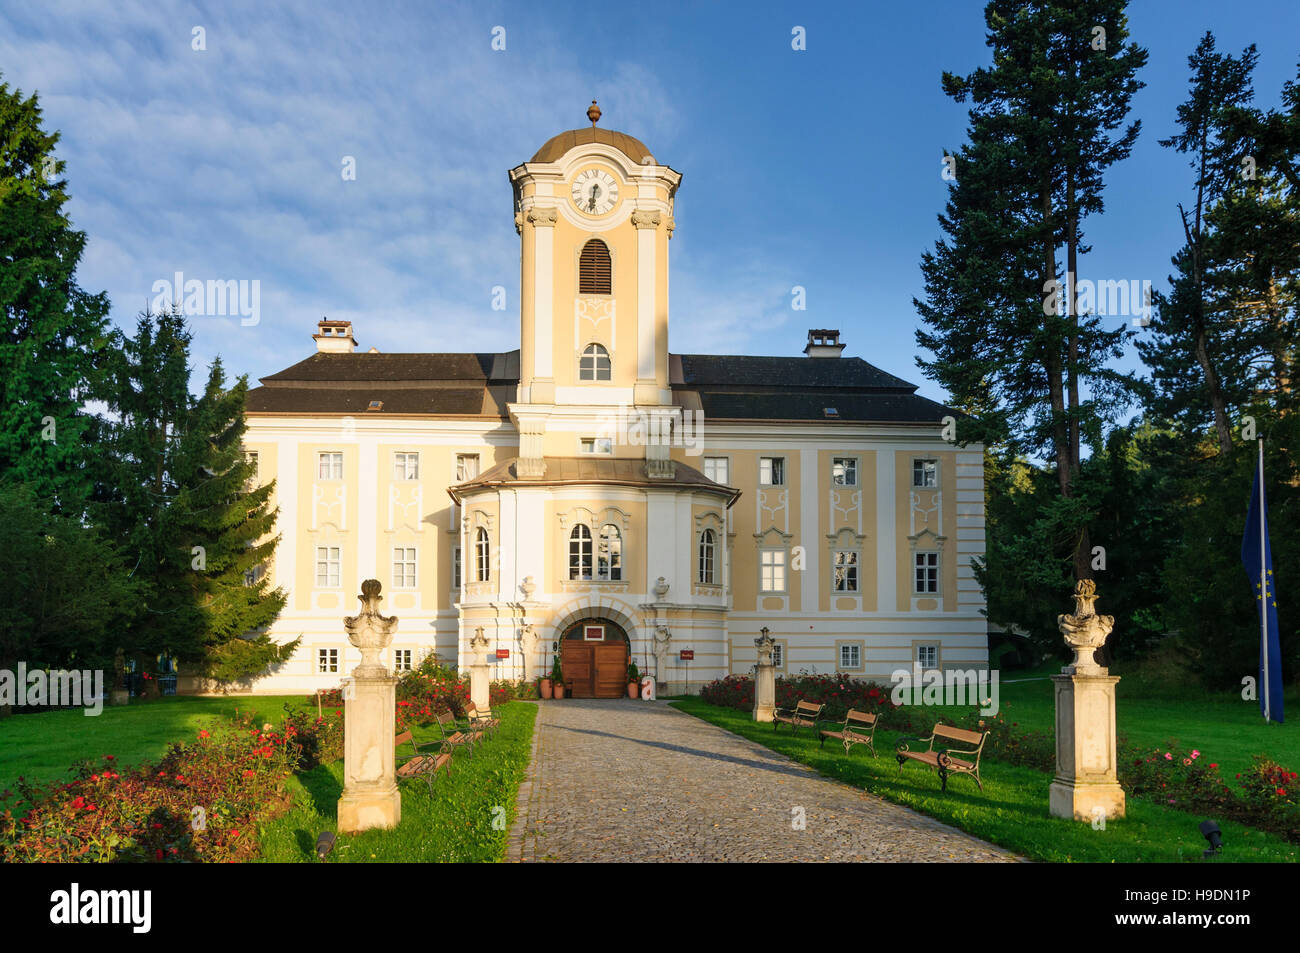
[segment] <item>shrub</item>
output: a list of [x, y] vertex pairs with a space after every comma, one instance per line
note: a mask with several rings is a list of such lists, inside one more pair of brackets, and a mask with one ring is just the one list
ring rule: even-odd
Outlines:
[[1243, 793], [1240, 798], [1243, 819], [1254, 826], [1277, 833], [1293, 842], [1300, 842], [1300, 774], [1289, 771], [1267, 757], [1258, 755], [1253, 758], [1252, 768], [1243, 776], [1238, 776]]
[[977, 712], [972, 712], [963, 717], [957, 726], [976, 731], [988, 731], [984, 751], [988, 757], [1010, 764], [1048, 771], [1055, 770], [1055, 744], [1053, 736], [1044, 732], [1019, 730], [1018, 723], [1006, 721], [1005, 708], [996, 716], [982, 716]]
[[1137, 749], [1124, 744], [1119, 757], [1120, 783], [1132, 794], [1165, 805], [1193, 812], [1213, 811], [1233, 815], [1235, 798], [1232, 791], [1219, 775], [1218, 765], [1211, 762], [1198, 749], [1184, 750], [1172, 742], [1163, 747], [1152, 749]]
[[254, 727], [245, 718], [212, 733], [204, 729], [193, 743], [173, 744], [157, 764], [119, 770], [113, 755], [105, 755], [98, 767], [85, 760], [73, 766], [71, 782], [36, 785], [20, 780], [18, 800], [0, 814], [0, 862], [17, 862], [226, 861], [247, 859], [257, 852], [256, 824], [283, 809], [287, 802], [286, 780], [302, 756], [297, 728]]
[[[791, 707], [802, 700], [826, 705], [823, 714], [826, 719], [843, 719], [849, 708], [890, 716], [899, 721], [898, 710], [891, 702], [887, 690], [874, 683], [843, 674], [827, 675], [802, 675], [776, 678], [776, 706]], [[711, 704], [742, 710], [752, 710], [754, 694], [754, 679], [748, 675], [731, 675], [708, 683], [701, 688], [700, 698]]]

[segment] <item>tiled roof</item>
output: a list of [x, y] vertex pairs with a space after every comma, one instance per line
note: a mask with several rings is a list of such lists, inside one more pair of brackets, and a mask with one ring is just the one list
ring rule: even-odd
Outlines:
[[648, 476], [645, 461], [641, 459], [589, 456], [585, 457], [545, 457], [546, 469], [541, 478], [519, 478], [517, 470], [518, 458], [510, 458], [481, 473], [478, 477], [454, 486], [449, 489], [455, 499], [466, 490], [516, 484], [529, 485], [608, 484], [647, 487], [713, 489], [730, 497], [728, 505], [740, 496], [740, 491], [712, 481], [697, 469], [680, 462], [675, 462], [675, 475], [670, 479], [653, 479]]
[[596, 143], [610, 145], [620, 150], [631, 159], [633, 163], [640, 165], [646, 157], [652, 157], [648, 147], [638, 139], [624, 133], [608, 129], [592, 127], [575, 129], [558, 134], [547, 141], [532, 157], [531, 162], [554, 162], [575, 146]]

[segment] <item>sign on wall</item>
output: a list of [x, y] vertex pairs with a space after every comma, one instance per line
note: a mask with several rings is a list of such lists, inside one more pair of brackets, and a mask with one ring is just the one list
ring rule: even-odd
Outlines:
[[498, 648], [496, 651], [496, 659], [508, 659], [510, 655], [510, 650], [507, 648]]

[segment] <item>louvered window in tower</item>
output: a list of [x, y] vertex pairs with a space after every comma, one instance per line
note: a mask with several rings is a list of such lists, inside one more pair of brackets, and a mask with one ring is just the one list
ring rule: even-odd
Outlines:
[[612, 293], [612, 265], [609, 251], [604, 242], [598, 239], [591, 239], [584, 246], [580, 257], [579, 270], [579, 294], [592, 294], [608, 295]]

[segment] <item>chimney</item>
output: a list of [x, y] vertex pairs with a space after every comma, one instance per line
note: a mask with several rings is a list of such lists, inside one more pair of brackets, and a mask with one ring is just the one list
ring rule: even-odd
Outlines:
[[839, 341], [840, 330], [836, 329], [808, 329], [808, 341], [804, 349], [805, 356], [812, 358], [839, 358], [845, 345]]
[[318, 332], [312, 336], [317, 344], [318, 353], [350, 353], [356, 350], [357, 344], [352, 335], [352, 326], [350, 321], [331, 320], [327, 318], [323, 318], [318, 324]]

